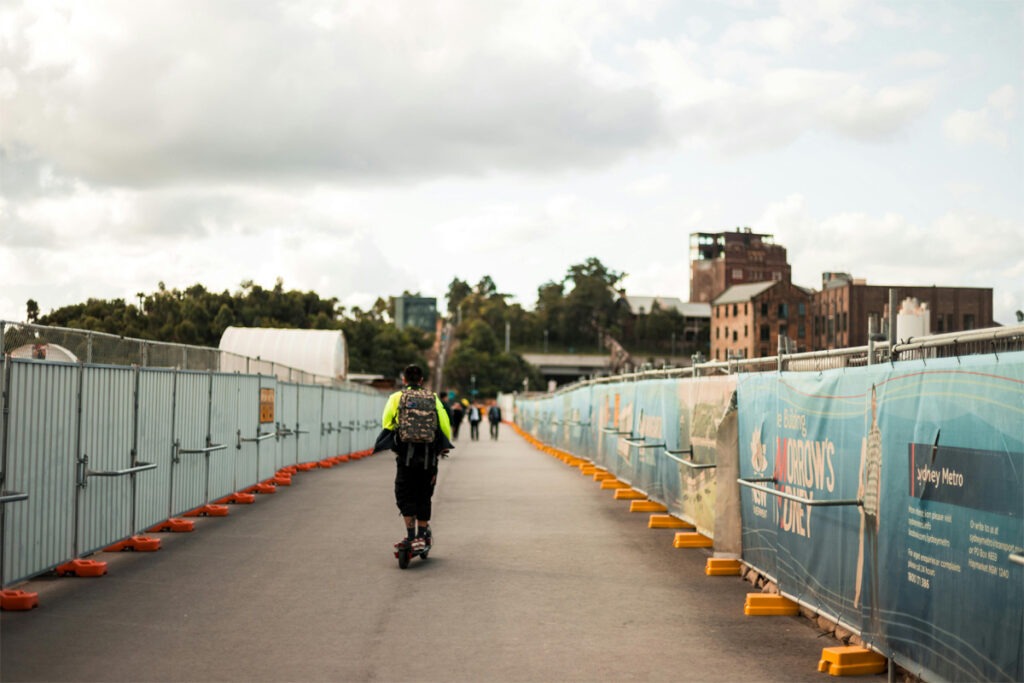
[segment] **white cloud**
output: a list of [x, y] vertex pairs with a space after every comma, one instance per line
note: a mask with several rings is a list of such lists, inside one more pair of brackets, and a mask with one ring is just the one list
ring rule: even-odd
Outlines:
[[949, 61], [949, 56], [933, 50], [918, 50], [916, 51], [908, 52], [895, 55], [891, 61], [892, 65], [899, 68], [924, 69], [936, 69], [947, 65]]
[[627, 191], [634, 195], [647, 197], [659, 194], [665, 191], [670, 186], [671, 178], [667, 173], [661, 173], [655, 175], [639, 178], [628, 185]]
[[815, 218], [802, 195], [795, 194], [766, 206], [755, 226], [758, 231], [774, 233], [777, 241], [786, 247], [795, 283], [820, 289], [822, 272], [843, 271], [877, 285], [932, 285], [994, 288], [996, 320], [1008, 323], [1009, 301], [1024, 302], [1024, 266], [1016, 250], [999, 247], [1024, 243], [1024, 221], [952, 210], [925, 224], [895, 212], [877, 215], [860, 212], [846, 212]]
[[975, 110], [957, 109], [944, 120], [943, 127], [946, 138], [959, 145], [968, 145], [983, 144], [1006, 150], [1010, 137], [1006, 129], [1007, 124], [1015, 118], [1016, 90], [1012, 85], [1006, 84], [991, 93], [987, 99], [985, 107]]
[[595, 82], [587, 65], [592, 61], [576, 30], [598, 34], [628, 10], [609, 3], [591, 10], [573, 9], [563, 22], [551, 11], [531, 11], [516, 6], [473, 9], [474, 5], [406, 3], [400, 11], [371, 2], [334, 14], [328, 6], [198, 4], [192, 13], [185, 4], [91, 4], [87, 11], [72, 3], [55, 10], [26, 3], [18, 28], [20, 39], [4, 46], [19, 89], [6, 113], [0, 146], [23, 145], [52, 160], [63, 171], [90, 180], [136, 185], [184, 178], [213, 180], [270, 173], [281, 178], [343, 177], [360, 182], [394, 176], [419, 177], [440, 173], [479, 174], [496, 167], [554, 168], [607, 163], [659, 141], [661, 125], [651, 92]]

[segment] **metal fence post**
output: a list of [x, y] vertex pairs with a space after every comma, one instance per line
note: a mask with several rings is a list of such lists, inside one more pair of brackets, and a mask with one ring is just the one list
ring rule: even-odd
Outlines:
[[93, 351], [93, 333], [88, 331], [87, 336], [87, 342], [86, 363], [92, 363]]

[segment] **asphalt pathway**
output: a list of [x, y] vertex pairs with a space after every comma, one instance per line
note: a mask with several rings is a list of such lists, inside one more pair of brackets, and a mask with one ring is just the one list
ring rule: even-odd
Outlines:
[[98, 579], [40, 578], [22, 588], [40, 592], [39, 609], [0, 614], [0, 681], [818, 681], [829, 679], [815, 670], [823, 646], [836, 645], [798, 617], [745, 617], [741, 609], [750, 585], [735, 577], [705, 577], [705, 551], [672, 549], [673, 531], [647, 529], [648, 514], [636, 514], [588, 477], [529, 446], [506, 426], [499, 440], [468, 441], [468, 429], [442, 468], [435, 496], [435, 545], [429, 560], [414, 559], [408, 570], [399, 570], [391, 548], [403, 531], [393, 500], [393, 457], [383, 454], [323, 470], [295, 474], [293, 486], [232, 509], [229, 517], [200, 519], [193, 534], [160, 534], [164, 547], [156, 553], [102, 554], [110, 564], [109, 575]]

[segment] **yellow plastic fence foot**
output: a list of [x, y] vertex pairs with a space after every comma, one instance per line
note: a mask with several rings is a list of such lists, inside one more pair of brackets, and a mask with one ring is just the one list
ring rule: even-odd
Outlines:
[[675, 534], [673, 545], [674, 548], [698, 548], [713, 547], [713, 540], [696, 532], [679, 532]]
[[741, 565], [739, 560], [723, 558], [708, 558], [705, 571], [707, 576], [738, 576], [741, 572]]
[[822, 657], [818, 665], [819, 672], [826, 672], [833, 676], [855, 676], [877, 674], [886, 671], [887, 661], [885, 657], [871, 650], [856, 646], [840, 646], [836, 647], [823, 648]]
[[580, 468], [582, 474], [590, 476], [594, 475], [598, 470], [595, 466], [589, 465], [584, 465]]
[[594, 481], [602, 481], [610, 479], [615, 479], [615, 475], [610, 472], [602, 470], [599, 470], [594, 473], [593, 477]]
[[633, 500], [630, 504], [630, 512], [655, 512], [662, 513], [667, 511], [667, 507], [662, 504], [655, 501], [647, 500]]
[[649, 520], [648, 528], [655, 529], [694, 529], [695, 527], [691, 524], [671, 515], [661, 514], [652, 514]]
[[622, 488], [615, 491], [614, 496], [614, 500], [630, 500], [632, 501], [646, 499], [646, 494], [640, 492], [630, 488]]
[[790, 616], [799, 614], [799, 606], [794, 602], [780, 595], [756, 593], [747, 593], [744, 609], [745, 616]]
[[623, 482], [619, 481], [615, 479], [607, 479], [602, 481], [601, 482], [601, 489], [622, 489], [629, 488], [629, 485]]

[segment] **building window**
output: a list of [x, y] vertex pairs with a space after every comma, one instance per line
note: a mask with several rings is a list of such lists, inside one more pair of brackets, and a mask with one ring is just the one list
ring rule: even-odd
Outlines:
[[762, 345], [760, 351], [760, 356], [763, 357], [768, 357], [769, 353], [768, 351], [768, 347], [764, 345]]
[[734, 317], [738, 315], [738, 308], [737, 304], [733, 304], [732, 310], [732, 314]]
[[720, 336], [721, 328], [716, 327], [716, 339], [720, 339]]
[[733, 342], [737, 342], [738, 340], [738, 332], [735, 330], [734, 329], [732, 336], [732, 340]]
[[780, 337], [786, 337], [788, 334], [788, 326], [784, 323], [779, 324], [779, 333], [778, 333]]
[[799, 304], [798, 302], [798, 315], [802, 317], [806, 315], [806, 306], [804, 302], [800, 302]]
[[806, 333], [806, 328], [804, 323], [800, 323], [798, 326], [798, 337], [799, 339], [803, 339], [805, 337]]
[[778, 306], [778, 317], [783, 320], [788, 319], [788, 304], [784, 303], [780, 303]]
[[748, 325], [746, 323], [744, 326], [744, 338], [747, 338], [749, 335], [748, 329]]
[[975, 328], [975, 316], [972, 314], [964, 314], [963, 319], [964, 330], [971, 330]]
[[768, 325], [762, 324], [760, 327], [760, 341], [768, 341], [770, 338], [770, 331]]
[[761, 315], [763, 316], [767, 316], [768, 314], [768, 303], [766, 302], [762, 302], [761, 307]]
[[776, 271], [772, 273], [772, 280], [775, 281], [780, 281], [782, 280], [782, 276], [780, 272]]
[[734, 268], [732, 274], [734, 280], [743, 280], [743, 269], [738, 268]]
[[745, 316], [749, 314], [748, 303], [745, 302], [744, 307], [744, 314]]

